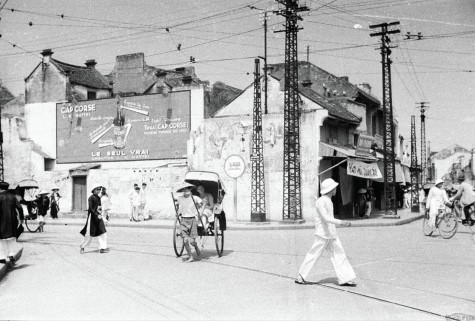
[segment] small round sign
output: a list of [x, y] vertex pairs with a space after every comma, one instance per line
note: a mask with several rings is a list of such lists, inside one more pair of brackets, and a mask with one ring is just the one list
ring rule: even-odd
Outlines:
[[229, 177], [233, 178], [237, 178], [241, 176], [244, 172], [245, 168], [245, 164], [244, 160], [241, 156], [234, 154], [236, 155], [231, 155], [225, 160], [224, 167], [226, 173]]

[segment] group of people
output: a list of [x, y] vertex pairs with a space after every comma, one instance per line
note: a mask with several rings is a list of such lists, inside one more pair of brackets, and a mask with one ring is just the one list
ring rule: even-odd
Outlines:
[[464, 174], [461, 174], [457, 177], [460, 184], [459, 190], [452, 197], [448, 198], [447, 192], [444, 188], [444, 182], [441, 178], [435, 182], [435, 186], [430, 189], [425, 203], [426, 208], [429, 212], [429, 219], [428, 226], [435, 229], [435, 223], [439, 210], [451, 205], [454, 201], [458, 200], [463, 212], [462, 223], [464, 225], [468, 225], [472, 226], [475, 224], [475, 220], [471, 216], [471, 211], [475, 203], [475, 194], [472, 185], [466, 181]]
[[151, 218], [145, 210], [147, 199], [146, 190], [147, 184], [144, 182], [140, 188], [135, 182], [133, 189], [129, 193], [129, 199], [131, 208], [129, 217], [130, 221], [136, 221], [134, 222], [142, 221], [146, 221]]

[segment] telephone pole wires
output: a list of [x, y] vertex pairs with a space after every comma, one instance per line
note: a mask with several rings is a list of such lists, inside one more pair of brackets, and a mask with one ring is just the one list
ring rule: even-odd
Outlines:
[[310, 10], [307, 6], [299, 6], [298, 0], [277, 0], [278, 3], [286, 6], [274, 13], [286, 17], [285, 30], [275, 31], [278, 32], [285, 32], [285, 58], [284, 91], [284, 131], [283, 172], [284, 176], [283, 181], [283, 219], [287, 220], [291, 219], [296, 220], [302, 218], [301, 207], [300, 146], [300, 114], [298, 84], [298, 64], [297, 35], [299, 30], [304, 29], [298, 26], [298, 21], [303, 19], [298, 15], [301, 12]]
[[390, 58], [391, 50], [389, 34], [399, 33], [400, 29], [392, 30], [388, 30], [388, 26], [399, 25], [399, 22], [393, 22], [389, 23], [384, 23], [376, 25], [370, 25], [370, 29], [380, 28], [381, 32], [369, 34], [372, 37], [381, 36], [381, 45], [380, 47], [382, 59], [383, 97], [384, 136], [384, 184], [385, 206], [385, 218], [399, 218], [397, 211], [396, 193], [395, 162], [395, 149], [393, 113], [392, 102], [391, 75], [391, 69], [390, 67], [392, 62]]

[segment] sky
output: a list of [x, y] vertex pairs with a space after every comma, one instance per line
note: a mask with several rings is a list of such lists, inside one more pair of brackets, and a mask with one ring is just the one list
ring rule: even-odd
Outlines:
[[[273, 13], [280, 6], [272, 0], [43, 0], [0, 0], [0, 80], [15, 96], [24, 92], [24, 80], [41, 61], [40, 51], [51, 48], [54, 52], [53, 58], [70, 64], [83, 65], [87, 59], [95, 59], [100, 72], [107, 74], [113, 69], [116, 56], [143, 51], [147, 64], [165, 69], [194, 65], [198, 78], [212, 82], [221, 81], [242, 90], [253, 82], [254, 58], [264, 55], [264, 29], [262, 23], [263, 11], [268, 11], [268, 63], [280, 63], [284, 61], [284, 33], [273, 32], [282, 29], [284, 18]], [[370, 37], [377, 29], [369, 29], [370, 25], [396, 21], [401, 23], [389, 29], [399, 29], [400, 33], [391, 35], [392, 51], [392, 100], [402, 134], [410, 148], [411, 115], [416, 115], [416, 133], [420, 149], [420, 111], [415, 107], [421, 102], [428, 102], [426, 113], [426, 140], [430, 142], [431, 151], [437, 151], [456, 143], [469, 149], [475, 145], [475, 0], [300, 0], [300, 5], [309, 7], [309, 11], [302, 12], [298, 37], [299, 60], [306, 60], [308, 46], [310, 62], [338, 76], [347, 76], [352, 84], [369, 83], [375, 96], [382, 100], [382, 81], [379, 37]], [[409, 31], [412, 36], [421, 33], [422, 39], [405, 37]], [[195, 63], [190, 63], [190, 56], [195, 57]]]

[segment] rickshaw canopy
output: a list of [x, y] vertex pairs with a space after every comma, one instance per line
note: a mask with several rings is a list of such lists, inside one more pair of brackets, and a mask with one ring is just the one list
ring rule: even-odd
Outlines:
[[192, 184], [196, 186], [202, 185], [207, 193], [211, 193], [216, 203], [219, 198], [219, 191], [223, 195], [226, 193], [224, 185], [220, 179], [219, 175], [215, 172], [199, 171], [190, 171], [185, 174], [184, 181], [188, 183]]

